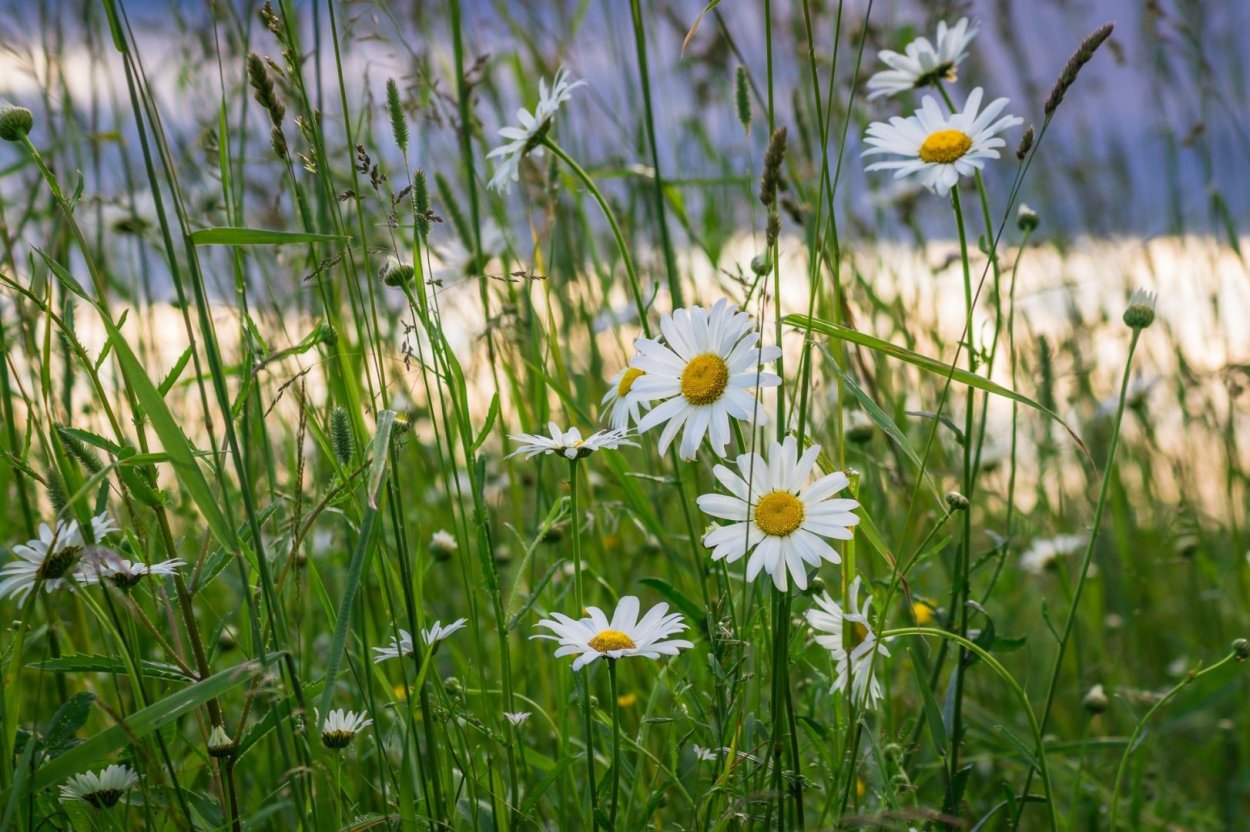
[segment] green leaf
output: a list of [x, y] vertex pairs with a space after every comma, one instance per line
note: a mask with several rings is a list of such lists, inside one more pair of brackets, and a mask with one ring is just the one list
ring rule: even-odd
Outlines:
[[1039, 403], [1031, 399], [979, 375], [856, 330], [805, 315], [791, 314], [782, 319], [782, 324], [816, 332], [834, 338], [850, 342], [899, 359], [944, 378], [950, 378], [962, 384], [1023, 404], [1047, 415], [1063, 427], [1088, 457], [1088, 451], [1084, 443], [1071, 427], [1055, 413]]
[[[88, 672], [124, 675], [128, 673], [126, 665], [118, 658], [106, 656], [82, 654], [67, 654], [52, 659], [30, 662], [26, 666], [30, 668], [49, 672], [72, 673]], [[193, 680], [174, 664], [145, 660], [142, 663], [143, 674], [148, 677], [184, 683]]]
[[918, 688], [922, 695], [923, 704], [925, 717], [936, 748], [940, 757], [944, 757], [948, 743], [945, 727], [940, 709], [925, 677], [920, 664], [915, 655], [915, 646], [910, 648], [912, 652], [912, 665]]
[[167, 395], [170, 390], [177, 381], [192, 355], [192, 348], [188, 347], [182, 354], [158, 386], [158, 390], [162, 396]]
[[498, 391], [496, 391], [493, 396], [484, 425], [480, 431], [472, 446], [472, 450], [476, 452], [488, 438], [491, 429], [499, 414], [500, 404]]
[[62, 425], [57, 428], [60, 433], [68, 434], [83, 442], [115, 455], [120, 451], [120, 447], [111, 441], [94, 433], [84, 430]]
[[73, 738], [76, 733], [86, 722], [96, 698], [95, 694], [90, 692], [81, 692], [72, 696], [58, 708], [49, 724], [44, 740], [44, 746], [50, 748], [58, 746]]
[[[249, 661], [218, 673], [172, 694], [128, 717], [47, 763], [37, 770], [30, 782], [30, 789], [36, 791], [59, 783], [74, 775], [98, 765], [100, 761], [116, 751], [177, 720], [211, 699], [216, 698], [262, 672], [264, 665], [258, 661]], [[271, 660], [282, 654], [269, 653]], [[0, 799], [8, 800], [7, 790]]]
[[237, 227], [214, 227], [196, 230], [190, 234], [191, 241], [197, 246], [212, 245], [275, 245], [299, 243], [338, 242], [349, 240], [348, 236]]

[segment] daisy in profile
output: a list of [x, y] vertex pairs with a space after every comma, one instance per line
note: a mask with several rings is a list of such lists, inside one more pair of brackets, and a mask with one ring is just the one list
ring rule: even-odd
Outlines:
[[526, 460], [540, 454], [560, 454], [571, 460], [581, 459], [597, 451], [605, 449], [616, 449], [622, 446], [636, 446], [636, 443], [626, 440], [624, 429], [599, 431], [584, 439], [577, 426], [563, 432], [555, 422], [550, 422], [548, 426], [550, 437], [539, 434], [520, 434], [508, 436], [514, 441], [521, 443], [520, 447], [506, 458], [511, 458], [522, 454]]
[[866, 171], [895, 170], [895, 180], [915, 175], [928, 190], [945, 196], [962, 176], [971, 175], [983, 168], [986, 159], [1000, 157], [997, 148], [1005, 146], [1005, 140], [997, 135], [1006, 129], [1021, 124], [1023, 119], [1013, 116], [998, 117], [1009, 101], [1005, 98], [997, 99], [981, 110], [983, 91], [979, 86], [970, 94], [962, 111], [946, 113], [932, 96], [925, 96], [920, 109], [910, 117], [892, 117], [888, 123], [875, 122], [869, 126], [864, 142], [869, 146], [862, 155], [892, 154], [904, 158], [875, 162], [867, 166]]
[[1035, 539], [1027, 550], [1021, 555], [1020, 564], [1024, 570], [1039, 577], [1049, 571], [1056, 571], [1061, 561], [1081, 550], [1087, 544], [1088, 536], [1080, 534], [1064, 534], [1053, 537]]
[[[33, 590], [41, 585], [49, 593], [64, 585], [72, 586], [74, 579], [83, 578], [80, 560], [86, 545], [77, 520], [60, 520], [54, 529], [45, 524], [40, 524], [39, 537], [12, 547], [13, 557], [0, 570], [0, 598], [11, 597], [20, 602]], [[101, 513], [92, 519], [93, 539], [97, 542], [119, 530], [107, 513]]]
[[881, 687], [875, 676], [876, 655], [888, 657], [890, 652], [878, 639], [869, 620], [869, 609], [873, 598], [870, 593], [861, 608], [858, 603], [862, 579], [858, 575], [851, 584], [849, 593], [850, 610], [846, 611], [826, 593], [816, 597], [817, 608], [809, 609], [806, 615], [809, 624], [817, 633], [815, 641], [830, 652], [835, 662], [837, 675], [830, 692], [845, 692], [850, 685], [852, 700], [857, 706], [872, 708], [882, 697]]
[[131, 561], [123, 558], [116, 552], [107, 548], [99, 547], [86, 559], [78, 572], [83, 583], [94, 584], [107, 579], [121, 589], [129, 589], [139, 583], [145, 576], [173, 576], [184, 563], [181, 559], [167, 560], [152, 564]]
[[689, 640], [667, 638], [686, 629], [686, 624], [679, 613], [668, 613], [668, 604], [660, 603], [639, 620], [639, 599], [633, 596], [621, 597], [611, 620], [597, 607], [587, 607], [588, 617], [576, 620], [559, 613], [553, 613], [552, 618], [539, 621], [536, 626], [551, 630], [552, 634], [534, 634], [531, 638], [547, 639], [560, 642], [555, 657], [577, 655], [572, 667], [576, 671], [600, 658], [615, 659], [634, 656], [656, 659], [661, 655], [677, 655], [680, 650], [694, 646]]
[[822, 561], [840, 563], [840, 556], [824, 538], [850, 540], [859, 518], [852, 512], [861, 504], [850, 498], [832, 498], [850, 483], [844, 472], [835, 472], [808, 483], [821, 446], [811, 445], [800, 458], [795, 438], [788, 435], [783, 443], [773, 442], [767, 452], [767, 459], [758, 454], [743, 454], [735, 461], [742, 476], [722, 465], [714, 466], [713, 474], [729, 494], [709, 493], [696, 498], [701, 510], [714, 517], [732, 522], [712, 529], [704, 538], [704, 545], [713, 549], [712, 559], [734, 562], [751, 552], [746, 569], [747, 580], [754, 580], [762, 570], [770, 574], [777, 589], [786, 591], [791, 577], [799, 590], [807, 587], [807, 566], [818, 567]]
[[350, 744], [356, 735], [373, 723], [365, 713], [358, 713], [341, 709], [336, 709], [331, 711], [321, 725], [321, 737], [323, 744], [326, 748], [338, 750], [344, 748]]
[[677, 310], [660, 320], [664, 341], [643, 338], [636, 341], [637, 354], [629, 366], [644, 373], [631, 383], [630, 397], [641, 403], [661, 401], [637, 423], [640, 434], [663, 424], [658, 449], [663, 455], [679, 431], [684, 429], [679, 452], [682, 459], [693, 460], [706, 434], [716, 455], [723, 455], [731, 437], [730, 417], [758, 425], [767, 422], [750, 390], [781, 385], [778, 375], [760, 370], [761, 366], [782, 356], [778, 346], [758, 347], [759, 337], [750, 316], [722, 297], [709, 311], [697, 306]]
[[630, 395], [634, 382], [645, 374], [643, 370], [632, 367], [624, 367], [610, 379], [610, 388], [601, 401], [601, 407], [607, 409], [607, 418], [614, 431], [624, 431], [632, 424], [637, 424], [641, 417], [642, 411], [648, 406]]
[[429, 646], [433, 646], [439, 642], [446, 639], [452, 634], [465, 626], [467, 622], [467, 618], [460, 618], [449, 624], [445, 627], [442, 626], [441, 621], [436, 620], [430, 628], [421, 630], [422, 640]]
[[374, 657], [374, 663], [380, 663], [387, 660], [405, 657], [410, 657], [414, 655], [414, 648], [412, 636], [407, 630], [400, 629], [398, 638], [392, 637], [390, 647], [373, 647]]
[[539, 79], [539, 100], [532, 114], [522, 107], [516, 113], [517, 126], [506, 126], [499, 129], [498, 133], [506, 142], [488, 153], [486, 157], [499, 159], [495, 173], [488, 184], [489, 188], [498, 192], [507, 192], [519, 178], [519, 167], [521, 159], [527, 155], [540, 156], [542, 150], [540, 145], [549, 128], [552, 119], [562, 104], [570, 99], [572, 90], [587, 83], [583, 80], [569, 82], [566, 68], [562, 67], [556, 72], [549, 89], [544, 79]]
[[117, 805], [126, 792], [139, 783], [138, 775], [126, 765], [113, 764], [98, 772], [86, 772], [75, 776], [60, 787], [60, 799], [64, 802], [79, 800], [87, 803], [96, 809], [107, 809]]
[[505, 717], [514, 727], [519, 727], [529, 720], [532, 715], [532, 712], [504, 712]]
[[979, 30], [979, 24], [970, 22], [967, 18], [962, 18], [951, 28], [943, 21], [938, 23], [936, 38], [932, 44], [925, 36], [917, 38], [907, 45], [903, 54], [888, 50], [880, 52], [878, 58], [890, 68], [877, 72], [867, 82], [869, 100], [937, 84], [956, 80], [958, 66], [967, 56], [967, 48]]

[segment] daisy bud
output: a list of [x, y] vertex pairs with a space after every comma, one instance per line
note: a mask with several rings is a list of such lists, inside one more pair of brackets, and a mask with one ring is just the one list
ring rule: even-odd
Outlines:
[[1137, 289], [1130, 296], [1128, 306], [1123, 316], [1124, 323], [1132, 329], [1139, 330], [1149, 327], [1155, 318], [1155, 308], [1157, 297], [1155, 293], [1142, 289]]
[[825, 582], [818, 575], [809, 579], [808, 594], [819, 594], [824, 592], [827, 588]]
[[750, 263], [750, 267], [753, 273], [758, 276], [762, 276], [768, 274], [771, 269], [771, 262], [769, 257], [765, 254], [759, 254], [752, 258]]
[[1234, 641], [1232, 647], [1236, 660], [1240, 662], [1243, 662], [1250, 658], [1250, 640], [1242, 638]]
[[945, 502], [951, 511], [964, 511], [968, 510], [970, 503], [969, 499], [960, 493], [952, 490], [945, 495]]
[[386, 286], [398, 287], [411, 282], [416, 272], [412, 265], [402, 263], [396, 258], [390, 256], [380, 271], [381, 280]]
[[1095, 684], [1087, 693], [1082, 700], [1082, 704], [1085, 710], [1092, 715], [1100, 714], [1106, 711], [1109, 703], [1108, 698], [1101, 684]]
[[4, 106], [0, 111], [0, 139], [10, 142], [19, 142], [28, 135], [33, 126], [33, 116], [30, 110], [21, 107], [11, 106]]
[[462, 682], [456, 677], [451, 676], [444, 679], [444, 686], [449, 697], [453, 699], [458, 699], [463, 696], [464, 690]]
[[1023, 232], [1030, 232], [1034, 230], [1039, 226], [1040, 222], [1038, 214], [1030, 207], [1026, 204], [1022, 203], [1019, 207], [1017, 215], [1017, 227]]
[[457, 542], [453, 535], [445, 530], [440, 529], [433, 534], [429, 544], [430, 552], [436, 560], [444, 562], [451, 560], [458, 548]]
[[206, 746], [210, 756], [221, 759], [232, 757], [237, 749], [237, 743], [227, 734], [222, 726], [218, 725], [213, 728]]

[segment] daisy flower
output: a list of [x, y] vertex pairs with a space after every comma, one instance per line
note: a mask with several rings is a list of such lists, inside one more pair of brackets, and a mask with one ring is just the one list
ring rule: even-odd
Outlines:
[[946, 195], [962, 175], [970, 175], [983, 168], [985, 159], [1000, 157], [997, 148], [1005, 146], [1005, 140], [996, 134], [1022, 123], [1022, 119], [1014, 116], [998, 117], [1009, 101], [1005, 98], [998, 98], [981, 111], [983, 91], [980, 87], [973, 90], [961, 112], [946, 113], [932, 96], [925, 96], [921, 107], [912, 117], [892, 117], [889, 123], [875, 122], [869, 126], [865, 139], [868, 149], [861, 155], [892, 154], [905, 158], [881, 161], [868, 165], [867, 171], [894, 170], [896, 180], [916, 173], [923, 185], [935, 194]]
[[60, 787], [60, 799], [64, 802], [79, 800], [84, 801], [96, 809], [110, 808], [116, 805], [127, 791], [139, 783], [139, 776], [126, 765], [113, 764], [98, 772], [86, 772], [75, 776]]
[[662, 401], [637, 423], [640, 434], [665, 423], [659, 442], [659, 453], [664, 454], [678, 432], [684, 428], [680, 449], [682, 459], [693, 460], [706, 434], [716, 454], [722, 455], [731, 438], [729, 417], [762, 425], [766, 420], [750, 390], [757, 387], [778, 387], [782, 380], [775, 374], [761, 371], [760, 365], [781, 357], [779, 346], [758, 347], [759, 333], [753, 329], [751, 317], [732, 305], [728, 299], [720, 299], [709, 311], [697, 306], [677, 310], [660, 320], [664, 341], [641, 338], [636, 343], [638, 351], [630, 366], [645, 373], [633, 381], [629, 395], [639, 402]]
[[373, 722], [365, 713], [358, 713], [341, 709], [331, 710], [327, 717], [321, 725], [321, 737], [324, 747], [331, 749], [342, 749], [349, 745], [356, 735]]
[[437, 560], [447, 560], [451, 558], [458, 549], [458, 544], [454, 536], [450, 533], [443, 529], [439, 529], [432, 534], [429, 544], [430, 551]]
[[504, 712], [505, 718], [514, 726], [518, 727], [525, 723], [532, 716], [532, 712]]
[[508, 436], [514, 441], [522, 443], [517, 450], [507, 456], [508, 459], [522, 454], [527, 459], [540, 454], [558, 453], [570, 460], [583, 458], [596, 451], [607, 449], [616, 449], [622, 446], [637, 446], [635, 442], [626, 440], [624, 430], [611, 430], [599, 431], [584, 439], [577, 426], [563, 432], [555, 422], [550, 422], [548, 426], [550, 437], [539, 434], [520, 434]]
[[637, 424], [641, 417], [641, 411], [649, 406], [630, 395], [635, 381], [644, 375], [645, 371], [632, 367], [624, 367], [610, 379], [610, 387], [601, 401], [601, 407], [606, 408], [608, 420], [614, 430], [624, 432], [631, 424]]
[[745, 577], [753, 581], [763, 569], [770, 574], [777, 589], [786, 591], [790, 575], [799, 589], [807, 588], [807, 564], [817, 568], [823, 560], [839, 564], [840, 556], [823, 538], [850, 540], [859, 518], [852, 512], [861, 505], [854, 499], [832, 497], [850, 484], [844, 472], [834, 472], [808, 484], [808, 480], [821, 447], [812, 444], [800, 458], [795, 438], [788, 435], [783, 443], [773, 442], [765, 459], [758, 454], [742, 454], [736, 461], [741, 477], [722, 464], [714, 467], [713, 474], [729, 494], [705, 494], [696, 498], [701, 511], [731, 523], [712, 529], [703, 539], [704, 545], [713, 549], [712, 559], [736, 562], [750, 551]]
[[[40, 524], [39, 537], [12, 547], [13, 558], [0, 569], [0, 598], [11, 597], [20, 602], [37, 586], [42, 585], [47, 592], [52, 592], [64, 584], [72, 587], [73, 579], [83, 577], [80, 560], [86, 545], [81, 528], [76, 520], [60, 520], [54, 529], [45, 524]], [[92, 518], [92, 532], [94, 541], [98, 542], [119, 529], [105, 512]]]
[[410, 657], [414, 655], [414, 648], [412, 636], [407, 630], [399, 629], [399, 638], [391, 637], [391, 647], [373, 647], [375, 664], [381, 662], [402, 657]]
[[506, 142], [488, 153], [486, 158], [498, 158], [499, 162], [494, 175], [488, 183], [489, 188], [498, 192], [507, 192], [519, 178], [519, 165], [522, 158], [527, 155], [540, 156], [542, 139], [549, 129], [551, 121], [563, 103], [569, 100], [573, 89], [586, 84], [584, 80], [569, 82], [566, 68], [561, 67], [554, 76], [549, 89], [544, 79], [539, 79], [539, 100], [532, 114], [522, 107], [516, 113], [517, 126], [506, 126], [499, 129], [498, 133]]
[[181, 559], [173, 559], [151, 564], [127, 560], [111, 549], [99, 547], [80, 568], [79, 576], [84, 583], [93, 584], [108, 579], [121, 589], [128, 589], [134, 586], [143, 578], [149, 576], [173, 576], [184, 563]]
[[638, 656], [655, 659], [662, 655], [677, 655], [678, 650], [694, 646], [689, 640], [667, 638], [686, 629], [686, 624], [679, 613], [668, 613], [668, 604], [660, 603], [639, 620], [639, 599], [633, 596], [621, 597], [611, 620], [597, 607], [587, 607], [588, 618], [576, 620], [559, 613], [553, 613], [552, 618], [539, 621], [536, 626], [548, 628], [554, 634], [536, 634], [530, 637], [558, 641], [560, 646], [555, 653], [556, 657], [576, 655], [572, 668], [576, 671], [602, 657], [614, 660], [629, 656]]
[[712, 761], [716, 761], [718, 756], [714, 749], [705, 748], [696, 744], [692, 746], [692, 752], [696, 760], [705, 762]]
[[1023, 569], [1031, 574], [1039, 576], [1056, 569], [1061, 560], [1078, 552], [1086, 543], [1088, 539], [1084, 534], [1067, 534], [1033, 540], [1030, 548], [1021, 555], [1020, 564]]
[[441, 621], [436, 620], [432, 626], [428, 629], [422, 629], [421, 633], [423, 640], [428, 646], [432, 646], [448, 637], [452, 634], [465, 626], [467, 622], [467, 618], [460, 618], [445, 627], [441, 626]]
[[943, 81], [952, 82], [956, 80], [958, 66], [967, 56], [967, 48], [979, 30], [979, 24], [970, 22], [967, 18], [962, 18], [951, 28], [943, 21], [938, 23], [937, 33], [934, 44], [924, 37], [917, 38], [907, 45], [903, 54], [888, 50], [879, 53], [880, 60], [891, 68], [876, 73], [867, 82], [869, 100], [936, 84]]
[[858, 575], [849, 587], [850, 610], [846, 611], [826, 593], [816, 597], [817, 609], [809, 609], [806, 616], [811, 627], [819, 633], [815, 638], [817, 643], [829, 650], [835, 662], [837, 675], [830, 692], [846, 692], [849, 683], [852, 693], [852, 700], [857, 706], [872, 708], [882, 697], [881, 687], [875, 676], [875, 655], [890, 656], [889, 650], [878, 639], [868, 618], [872, 597], [870, 592], [862, 608], [858, 605], [862, 578]]
[[227, 758], [233, 756], [237, 747], [237, 743], [226, 731], [222, 725], [215, 725], [211, 731], [206, 745], [209, 755], [215, 758]]

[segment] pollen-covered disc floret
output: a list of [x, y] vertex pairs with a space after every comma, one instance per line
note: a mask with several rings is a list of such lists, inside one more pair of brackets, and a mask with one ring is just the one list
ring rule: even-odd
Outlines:
[[98, 772], [86, 772], [73, 777], [60, 787], [60, 797], [62, 801], [82, 800], [97, 809], [111, 808], [119, 803], [124, 794], [140, 782], [138, 775], [126, 765], [113, 764]]
[[880, 52], [878, 58], [890, 68], [876, 73], [867, 82], [869, 100], [939, 83], [956, 81], [958, 65], [967, 57], [967, 49], [979, 30], [979, 25], [962, 17], [954, 26], [948, 27], [945, 21], [939, 22], [935, 39], [931, 43], [927, 37], [918, 37], [906, 46], [903, 53], [887, 50]]
[[893, 154], [904, 158], [875, 162], [867, 166], [866, 171], [894, 170], [896, 180], [915, 174], [926, 189], [942, 195], [947, 194], [961, 176], [970, 175], [983, 168], [985, 159], [1000, 157], [997, 148], [1005, 146], [1005, 140], [997, 135], [1003, 130], [1021, 124], [1023, 119], [1013, 116], [998, 117], [1009, 101], [1005, 98], [998, 98], [981, 110], [982, 88], [976, 88], [970, 95], [962, 111], [947, 114], [932, 96], [925, 96], [921, 107], [912, 117], [892, 117], [888, 123], [875, 122], [869, 126], [864, 142], [869, 146], [862, 155]]
[[748, 580], [754, 580], [762, 570], [768, 572], [778, 590], [787, 590], [791, 577], [800, 590], [808, 587], [807, 567], [818, 567], [822, 561], [840, 563], [840, 556], [824, 538], [849, 540], [859, 519], [853, 512], [860, 505], [855, 499], [832, 497], [850, 484], [845, 472], [835, 472], [808, 483], [821, 447], [813, 444], [799, 457], [797, 441], [790, 435], [781, 443], [772, 443], [765, 458], [758, 454], [743, 454], [735, 461], [740, 474], [720, 464], [712, 472], [729, 494], [712, 493], [699, 496], [697, 502], [703, 512], [731, 523], [717, 527], [704, 536], [704, 545], [713, 549], [712, 559], [735, 562], [750, 552], [746, 573]]
[[677, 310], [661, 319], [660, 327], [664, 340], [640, 339], [630, 367], [645, 373], [633, 381], [629, 394], [637, 403], [660, 402], [637, 423], [640, 434], [664, 424], [659, 441], [659, 453], [665, 452], [679, 431], [684, 430], [678, 452], [683, 459], [692, 460], [706, 435], [716, 455], [723, 455], [731, 437], [730, 418], [762, 424], [767, 421], [751, 390], [781, 385], [779, 376], [762, 370], [760, 365], [777, 360], [782, 355], [779, 346], [758, 347], [759, 336], [749, 315], [733, 306], [727, 299], [721, 299], [709, 310], [696, 306]]
[[523, 434], [509, 435], [510, 439], [521, 444], [507, 459], [520, 455], [527, 459], [540, 454], [560, 454], [571, 460], [583, 458], [597, 451], [607, 449], [617, 449], [623, 446], [637, 446], [637, 443], [628, 440], [624, 429], [603, 430], [584, 438], [577, 426], [564, 431], [554, 422], [548, 424], [549, 436], [538, 434]]
[[660, 603], [639, 620], [640, 601], [632, 595], [621, 598], [610, 620], [600, 608], [587, 607], [588, 618], [574, 619], [560, 613], [553, 613], [551, 618], [539, 621], [536, 626], [547, 628], [552, 634], [540, 633], [530, 637], [559, 641], [556, 657], [577, 655], [572, 668], [576, 671], [600, 658], [618, 659], [629, 656], [638, 656], [655, 659], [662, 655], [675, 655], [682, 649], [694, 646], [690, 641], [668, 637], [687, 629], [681, 614], [668, 612], [668, 604]]
[[850, 689], [853, 702], [859, 707], [873, 708], [882, 697], [882, 689], [875, 675], [881, 660], [876, 657], [889, 657], [889, 650], [878, 638], [869, 619], [872, 596], [868, 595], [861, 608], [859, 601], [862, 578], [857, 576], [849, 588], [849, 611], [827, 594], [816, 596], [817, 607], [809, 610], [806, 615], [809, 624], [817, 633], [814, 640], [830, 652], [836, 667], [836, 677], [830, 692], [845, 692]]
[[373, 722], [365, 713], [358, 713], [341, 709], [335, 709], [330, 712], [321, 725], [321, 737], [324, 746], [331, 749], [342, 749], [349, 745], [356, 735]]
[[554, 76], [550, 88], [543, 79], [539, 79], [539, 100], [533, 113], [524, 108], [518, 109], [516, 116], [517, 126], [506, 126], [498, 130], [499, 134], [506, 142], [488, 153], [486, 157], [498, 159], [498, 166], [488, 185], [493, 191], [506, 192], [519, 178], [519, 167], [521, 159], [527, 155], [540, 156], [543, 149], [539, 146], [543, 137], [550, 128], [550, 122], [562, 104], [570, 99], [572, 90], [587, 83], [583, 80], [569, 82], [567, 68], [561, 67]]

